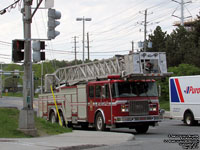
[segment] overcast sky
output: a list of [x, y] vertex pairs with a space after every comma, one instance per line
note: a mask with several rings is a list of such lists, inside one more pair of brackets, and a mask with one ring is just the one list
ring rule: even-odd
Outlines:
[[[54, 8], [62, 13], [62, 17], [60, 20], [61, 24], [56, 29], [62, 33], [53, 40], [46, 42], [46, 58], [50, 60], [54, 59], [61, 60], [67, 60], [69, 61], [74, 59], [74, 48], [73, 37], [78, 36], [77, 42], [78, 59], [82, 59], [82, 22], [76, 20], [77, 17], [83, 17], [92, 18], [92, 21], [85, 22], [85, 33], [89, 32], [90, 46], [90, 59], [96, 59], [109, 58], [117, 54], [127, 54], [130, 49], [131, 51], [131, 41], [134, 41], [134, 47], [137, 51], [137, 42], [144, 40], [144, 10], [148, 8], [148, 17], [147, 15], [148, 24], [147, 29], [149, 35], [158, 25], [162, 27], [163, 31], [167, 31], [169, 34], [175, 28], [173, 25], [174, 21], [179, 21], [177, 17], [172, 17], [172, 14], [180, 17], [180, 5], [170, 0], [55, 0]], [[19, 5], [4, 14], [0, 16], [0, 62], [11, 63], [11, 57], [12, 53], [11, 46], [12, 39], [22, 39], [23, 37], [22, 15], [20, 12], [20, 5]], [[47, 39], [47, 10], [43, 9], [39, 9], [33, 19], [32, 26], [32, 38]], [[200, 0], [192, 0], [192, 3], [185, 4], [185, 12], [184, 13], [185, 17], [192, 16], [191, 19], [195, 19], [200, 10]], [[0, 5], [0, 10], [1, 10], [13, 3], [15, 0], [1, 0]], [[85, 58], [87, 58], [87, 53], [85, 53]], [[45, 7], [43, 3], [41, 7]], [[33, 7], [36, 6], [34, 2]], [[86, 47], [84, 51], [87, 51]]]

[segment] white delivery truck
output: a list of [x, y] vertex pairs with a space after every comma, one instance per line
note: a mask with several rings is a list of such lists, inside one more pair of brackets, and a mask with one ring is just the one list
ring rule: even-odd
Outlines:
[[170, 114], [172, 118], [182, 119], [186, 125], [194, 125], [200, 121], [200, 76], [183, 76], [181, 77], [171, 77], [169, 80], [169, 85], [170, 105]]

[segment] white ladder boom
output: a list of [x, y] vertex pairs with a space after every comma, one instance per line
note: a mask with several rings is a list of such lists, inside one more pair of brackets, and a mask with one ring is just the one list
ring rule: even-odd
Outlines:
[[152, 78], [168, 76], [172, 74], [167, 72], [166, 54], [163, 52], [137, 52], [139, 53], [134, 53], [126, 55], [115, 56], [115, 57], [109, 59], [105, 59], [98, 61], [83, 64], [72, 66], [57, 69], [53, 74], [46, 74], [45, 77], [45, 92], [49, 92], [50, 90], [50, 85], [57, 85], [66, 84], [71, 85], [76, 84], [80, 82], [85, 82], [98, 79], [105, 79], [110, 75], [120, 75], [123, 79], [123, 77], [136, 78]]

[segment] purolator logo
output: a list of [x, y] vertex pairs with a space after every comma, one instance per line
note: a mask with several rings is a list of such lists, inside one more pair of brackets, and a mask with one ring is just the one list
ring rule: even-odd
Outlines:
[[195, 88], [192, 86], [188, 86], [187, 86], [185, 91], [184, 89], [184, 93], [189, 94], [200, 94], [200, 88]]

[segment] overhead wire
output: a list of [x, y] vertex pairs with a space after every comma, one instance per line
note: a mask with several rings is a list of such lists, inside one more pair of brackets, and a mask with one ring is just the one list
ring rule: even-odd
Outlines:
[[[114, 53], [119, 51], [112, 51], [115, 48], [119, 48], [119, 46], [125, 43], [129, 43], [128, 42], [129, 39], [133, 39], [131, 35], [136, 34], [140, 34], [139, 32], [139, 28], [141, 25], [136, 23], [142, 18], [138, 13], [129, 13], [132, 8], [133, 10], [133, 6], [129, 6], [131, 7], [127, 9], [127, 8], [119, 12], [107, 17], [105, 17], [97, 22], [89, 26], [91, 30], [92, 31], [90, 31], [94, 39], [93, 40], [93, 45], [95, 45], [95, 50], [97, 47], [97, 51], [101, 47], [103, 51], [104, 50], [106, 49], [108, 53]], [[171, 16], [167, 14], [166, 9], [161, 11], [158, 9], [163, 8], [165, 7], [162, 7], [168, 5], [169, 1], [164, 1], [166, 2], [160, 2], [159, 4], [148, 7], [147, 9], [152, 9], [156, 12], [158, 12], [161, 14], [158, 16], [150, 17], [149, 22], [158, 21], [161, 23], [166, 22], [170, 17]], [[70, 45], [70, 44], [69, 40], [62, 39], [62, 41], [60, 40], [55, 41], [57, 42], [51, 43], [53, 42], [48, 42], [49, 50], [46, 52], [50, 54], [51, 59], [55, 59], [54, 54], [62, 53], [66, 54], [65, 53], [65, 52], [58, 51], [57, 51], [53, 48], [53, 44], [56, 44], [56, 47], [61, 46], [59, 47], [66, 46], [64, 47], [68, 49], [68, 45]], [[99, 26], [94, 26], [97, 24], [102, 23], [103, 25], [103, 19], [108, 20], [108, 25], [110, 26], [106, 26], [107, 30], [104, 29]], [[115, 17], [120, 16], [121, 19], [122, 18], [119, 23], [115, 24], [113, 24], [113, 17]], [[105, 53], [105, 52], [98, 53], [98, 51], [94, 53], [92, 48], [91, 54], [98, 54]], [[146, 0], [141, 1], [136, 4], [138, 5], [143, 4]], [[111, 44], [105, 46], [104, 42], [110, 43]], [[66, 52], [67, 53], [73, 55], [73, 51], [69, 52]], [[153, 26], [153, 24], [149, 24], [149, 26]], [[97, 44], [99, 43], [102, 42], [102, 44], [96, 45]], [[79, 55], [83, 52], [78, 52]], [[38, 36], [38, 29], [36, 29]], [[113, 42], [114, 43], [117, 42], [114, 46]], [[44, 17], [43, 19], [43, 24], [44, 22]], [[39, 28], [37, 26], [36, 24], [36, 28]], [[94, 32], [97, 30], [99, 32]], [[3, 45], [1, 41], [0, 43], [2, 45]], [[109, 49], [109, 48], [113, 48], [113, 49]]]
[[13, 3], [6, 7], [1, 10], [0, 11], [0, 15], [2, 15], [6, 13], [7, 11], [9, 12], [12, 10], [10, 9], [16, 8], [17, 5], [17, 3], [20, 8], [21, 6], [21, 2], [19, 2], [23, 0], [15, 0]]
[[[105, 41], [110, 40], [114, 40], [113, 38], [107, 39], [106, 40], [105, 38], [101, 40], [103, 41], [107, 40]], [[159, 5], [159, 8], [162, 4], [163, 6], [163, 3], [159, 3], [161, 4], [157, 5], [157, 8]], [[132, 31], [128, 31], [130, 32], [126, 33], [126, 35], [130, 33]], [[158, 19], [161, 17], [159, 16], [160, 17], [156, 19]], [[118, 33], [120, 32], [116, 32]], [[120, 45], [119, 43], [118, 45]], [[155, 6], [154, 5], [154, 7], [155, 7]], [[153, 7], [152, 6], [152, 8], [153, 8]], [[165, 18], [166, 18], [166, 17], [165, 16]], [[119, 34], [117, 34], [117, 35], [118, 35]], [[124, 34], [124, 36], [125, 36], [125, 35]], [[117, 40], [115, 40], [115, 41], [116, 41]], [[103, 44], [102, 45], [103, 47]], [[98, 44], [98, 46], [99, 46], [99, 45]], [[113, 46], [112, 45], [112, 47], [113, 47]]]
[[[113, 17], [121, 15], [126, 12], [130, 10], [130, 9], [134, 9], [133, 8], [132, 4], [129, 8], [126, 8], [121, 11], [111, 15], [112, 16], [108, 16], [102, 19], [101, 19], [98, 21], [94, 23], [90, 26], [88, 27], [90, 27], [103, 22], [106, 20], [110, 19], [111, 17], [113, 20]], [[141, 4], [145, 1], [147, 0], [143, 0], [142, 2], [135, 4], [137, 5], [134, 4], [135, 7], [140, 4]], [[138, 1], [137, 0], [137, 2], [138, 2]]]
[[[126, 24], [124, 23], [122, 24], [121, 24], [111, 29], [110, 31], [113, 29], [115, 29], [120, 26]], [[116, 32], [119, 33], [121, 31], [123, 31], [123, 28], [119, 31]], [[134, 26], [132, 25], [128, 26], [130, 27]], [[112, 40], [112, 38], [108, 39], [108, 40]], [[162, 4], [164, 3], [160, 3], [159, 6]], [[107, 40], [107, 39], [104, 38], [103, 40]], [[123, 27], [126, 29], [127, 29], [127, 27]], [[131, 22], [130, 20], [128, 23]], [[106, 31], [107, 32], [110, 30]], [[98, 31], [98, 33], [99, 33], [99, 32]], [[103, 32], [102, 31], [102, 33], [103, 33]]]

